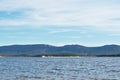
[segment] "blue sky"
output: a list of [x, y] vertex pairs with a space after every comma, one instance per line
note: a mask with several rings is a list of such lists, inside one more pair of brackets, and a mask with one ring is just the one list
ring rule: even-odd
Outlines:
[[57, 45], [74, 44], [78, 44], [88, 46], [97, 46], [109, 44], [116, 44], [120, 45], [120, 0], [0, 0], [0, 45], [24, 44], [46, 44]]

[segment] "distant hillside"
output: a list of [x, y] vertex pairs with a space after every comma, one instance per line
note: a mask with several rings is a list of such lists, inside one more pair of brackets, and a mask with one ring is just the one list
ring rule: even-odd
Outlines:
[[120, 46], [118, 45], [108, 45], [97, 47], [87, 47], [79, 45], [67, 45], [58, 47], [49, 45], [42, 44], [38, 44], [36, 45], [17, 45], [5, 46], [1, 46], [0, 49], [0, 56], [34, 56], [39, 57], [43, 55], [50, 56], [120, 56]]

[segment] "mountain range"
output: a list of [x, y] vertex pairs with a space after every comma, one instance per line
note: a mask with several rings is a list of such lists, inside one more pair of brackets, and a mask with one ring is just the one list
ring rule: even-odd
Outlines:
[[55, 46], [43, 44], [35, 44], [33, 45], [16, 45], [4, 46], [0, 46], [0, 56], [32, 56], [36, 57], [47, 56], [120, 56], [120, 46], [118, 45], [107, 45], [96, 47], [88, 47], [80, 45], [69, 45], [59, 46]]

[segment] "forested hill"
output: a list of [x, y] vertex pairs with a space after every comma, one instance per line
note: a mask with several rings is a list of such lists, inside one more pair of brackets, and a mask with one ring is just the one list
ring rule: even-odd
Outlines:
[[5, 46], [1, 46], [0, 49], [0, 56], [34, 56], [39, 57], [44, 55], [47, 56], [120, 56], [120, 46], [118, 45], [108, 45], [97, 47], [89, 47], [78, 45], [72, 45], [58, 46], [60, 47], [48, 45], [42, 44], [38, 44], [36, 45], [17, 45]]

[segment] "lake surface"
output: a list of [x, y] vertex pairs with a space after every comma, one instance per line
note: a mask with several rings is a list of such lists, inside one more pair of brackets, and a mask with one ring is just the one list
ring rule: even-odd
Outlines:
[[0, 58], [0, 80], [120, 80], [120, 57], [90, 57], [72, 58], [45, 58], [25, 57], [10, 57], [12, 58], [6, 57], [8, 58]]

